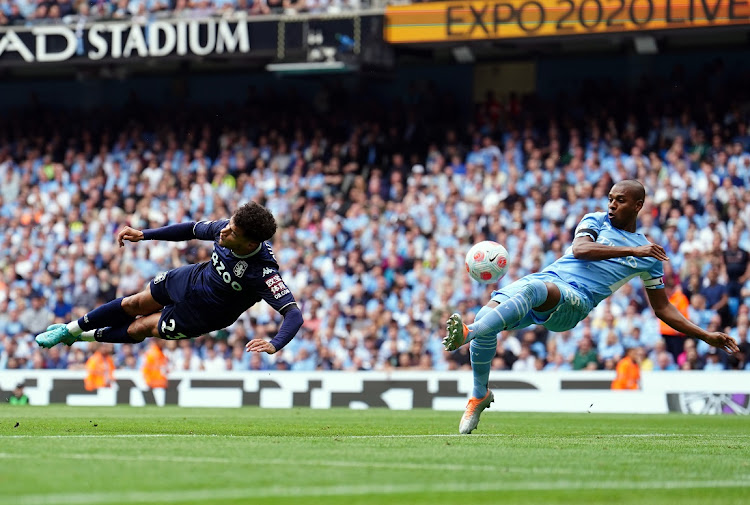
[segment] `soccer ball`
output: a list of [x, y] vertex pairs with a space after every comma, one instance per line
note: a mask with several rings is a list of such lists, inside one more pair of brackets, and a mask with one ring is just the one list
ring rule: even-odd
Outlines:
[[465, 266], [468, 273], [475, 281], [488, 284], [496, 282], [506, 274], [509, 266], [508, 253], [506, 249], [501, 245], [493, 241], [482, 241], [472, 246], [467, 253], [465, 260]]

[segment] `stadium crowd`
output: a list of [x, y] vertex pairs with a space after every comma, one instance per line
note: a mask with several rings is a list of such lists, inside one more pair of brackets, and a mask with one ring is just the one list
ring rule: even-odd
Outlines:
[[[97, 344], [38, 349], [32, 338], [52, 323], [68, 321], [109, 300], [138, 291], [160, 271], [210, 258], [210, 242], [141, 242], [118, 248], [113, 236], [125, 224], [142, 229], [185, 221], [228, 217], [239, 203], [252, 199], [270, 208], [281, 226], [272, 242], [284, 277], [303, 310], [306, 322], [297, 337], [276, 355], [247, 354], [243, 347], [249, 338], [273, 336], [281, 319], [266, 303], [257, 304], [229, 328], [196, 339], [166, 342], [169, 370], [449, 370], [469, 368], [468, 345], [453, 354], [442, 350], [444, 323], [451, 312], [476, 313], [494, 287], [472, 282], [464, 271], [463, 256], [471, 244], [487, 238], [507, 245], [512, 264], [501, 285], [543, 268], [563, 254], [582, 215], [606, 208], [608, 190], [615, 181], [635, 177], [644, 182], [649, 195], [639, 218], [639, 231], [666, 248], [665, 281], [670, 299], [698, 325], [730, 332], [743, 351], [731, 357], [675, 335], [654, 317], [639, 279], [628, 282], [572, 331], [557, 334], [540, 327], [500, 334], [493, 368], [517, 370], [569, 370], [612, 369], [626, 348], [638, 347], [643, 370], [750, 369], [747, 363], [750, 289], [750, 150], [748, 82], [726, 76], [717, 62], [691, 82], [677, 69], [667, 82], [647, 81], [628, 93], [608, 83], [585, 82], [578, 96], [496, 98], [489, 92], [461, 125], [459, 101], [429, 85], [416, 85], [396, 103], [384, 104], [334, 85], [322, 89], [311, 104], [296, 95], [250, 90], [246, 101], [221, 107], [147, 106], [133, 99], [125, 109], [78, 112], [74, 123], [66, 111], [40, 108], [0, 117], [0, 368], [81, 369]], [[114, 364], [121, 369], [139, 369], [148, 344], [114, 346]]]
[[361, 0], [0, 0], [0, 25], [31, 25], [45, 23], [72, 23], [113, 20], [118, 21], [131, 19], [137, 22], [147, 22], [153, 20], [168, 18], [200, 18], [212, 16], [287, 14], [306, 13], [339, 13], [343, 11], [362, 8]]

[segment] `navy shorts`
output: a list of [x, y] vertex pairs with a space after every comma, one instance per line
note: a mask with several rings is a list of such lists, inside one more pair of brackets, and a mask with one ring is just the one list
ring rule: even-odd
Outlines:
[[204, 264], [196, 264], [181, 267], [158, 274], [149, 284], [152, 297], [160, 304], [164, 306], [159, 321], [158, 329], [160, 337], [164, 339], [174, 340], [194, 338], [204, 334], [228, 326], [216, 318], [216, 308], [207, 306], [203, 301], [200, 293], [193, 289], [194, 284], [192, 280], [197, 276], [201, 268], [205, 268]]

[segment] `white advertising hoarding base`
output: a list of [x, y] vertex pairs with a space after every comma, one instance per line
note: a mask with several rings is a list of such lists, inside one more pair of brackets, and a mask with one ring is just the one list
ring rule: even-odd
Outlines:
[[[335, 407], [363, 409], [376, 407], [403, 410], [415, 408], [429, 408], [437, 410], [463, 410], [472, 388], [472, 377], [470, 372], [267, 372], [230, 372], [219, 374], [196, 372], [170, 374], [168, 389], [150, 390], [137, 370], [116, 372], [117, 383], [111, 387], [89, 392], [83, 388], [84, 371], [0, 370], [0, 400], [9, 396], [16, 384], [23, 383], [32, 405], [65, 404], [74, 406], [153, 405], [176, 405], [186, 407], [225, 407], [258, 406], [266, 408], [309, 407], [323, 409]], [[643, 374], [641, 391], [612, 391], [609, 387], [614, 375], [612, 371], [593, 372], [493, 372], [489, 385], [495, 393], [494, 410], [523, 412], [660, 413], [676, 412], [708, 414], [750, 414], [750, 373], [737, 371], [715, 372], [647, 372]]]

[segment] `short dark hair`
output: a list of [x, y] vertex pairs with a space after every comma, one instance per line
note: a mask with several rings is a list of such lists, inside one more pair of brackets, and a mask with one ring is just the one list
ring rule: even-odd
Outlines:
[[277, 227], [276, 221], [273, 216], [266, 208], [255, 202], [251, 201], [243, 205], [237, 209], [233, 216], [235, 225], [242, 233], [245, 238], [259, 243], [270, 239], [275, 234]]
[[638, 201], [645, 201], [646, 193], [645, 188], [641, 182], [637, 180], [632, 179], [620, 181], [620, 182], [616, 184], [624, 186], [631, 195]]

